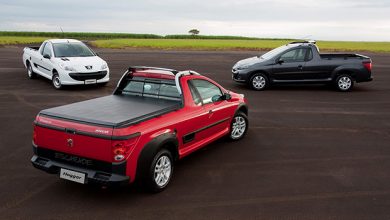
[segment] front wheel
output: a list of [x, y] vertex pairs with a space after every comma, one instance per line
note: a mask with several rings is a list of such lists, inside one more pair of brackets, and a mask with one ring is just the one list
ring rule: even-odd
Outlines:
[[238, 112], [233, 118], [233, 119], [230, 126], [230, 130], [229, 139], [233, 140], [235, 140], [233, 141], [242, 139], [245, 135], [248, 129], [248, 120], [246, 115], [242, 112]]
[[154, 192], [154, 193], [163, 191], [168, 185], [171, 179], [173, 172], [173, 159], [172, 155], [169, 150], [163, 149], [162, 149], [155, 155], [150, 165], [149, 172], [144, 181], [145, 184], [149, 191]]
[[58, 74], [59, 73], [54, 73], [52, 79], [52, 84], [55, 89], [59, 90], [63, 88], [63, 85], [61, 83], [60, 78]]
[[262, 73], [256, 73], [251, 77], [250, 82], [249, 82], [252, 89], [260, 91], [261, 90], [263, 90], [267, 88], [269, 83], [268, 77], [264, 74]]
[[353, 79], [350, 75], [344, 74], [339, 76], [336, 79], [335, 84], [338, 90], [345, 92], [351, 90], [353, 86]]

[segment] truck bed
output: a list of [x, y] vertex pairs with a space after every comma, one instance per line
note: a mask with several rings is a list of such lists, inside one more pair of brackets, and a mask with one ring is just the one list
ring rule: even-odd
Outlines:
[[35, 50], [39, 50], [40, 46], [27, 46], [29, 47], [25, 47], [25, 49]]
[[336, 54], [319, 54], [322, 59], [327, 59], [329, 60], [334, 59], [369, 59], [369, 57], [358, 54], [340, 54], [334, 53]]
[[74, 121], [82, 123], [92, 124], [100, 126], [111, 127], [123, 127], [128, 126], [177, 110], [181, 107], [181, 101], [167, 100], [155, 98], [126, 95], [111, 95], [94, 99], [57, 107], [40, 111], [40, 115], [61, 119]]

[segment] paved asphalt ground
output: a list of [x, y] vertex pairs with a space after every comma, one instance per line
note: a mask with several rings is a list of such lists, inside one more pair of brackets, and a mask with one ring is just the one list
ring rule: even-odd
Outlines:
[[[297, 220], [314, 219], [390, 219], [390, 54], [369, 54], [373, 60], [373, 82], [357, 84], [353, 92], [341, 93], [326, 86], [279, 86], [263, 92], [250, 91], [244, 86], [235, 84], [231, 79], [230, 70], [235, 61], [254, 55], [257, 52], [218, 52], [186, 51], [96, 50], [109, 62], [113, 80], [105, 87], [76, 87], [61, 91], [54, 90], [49, 81], [42, 79], [28, 80], [21, 61], [22, 47], [0, 48], [0, 219], [116, 219], [120, 218], [133, 219], [289, 219]], [[180, 70], [193, 69], [220, 82], [224, 87], [246, 95], [250, 103], [250, 128], [245, 139], [239, 142], [218, 141], [179, 162], [169, 189], [159, 194], [148, 194], [135, 187], [115, 189], [102, 189], [64, 181], [57, 176], [47, 174], [32, 167], [30, 160], [32, 153], [31, 143], [32, 123], [35, 115], [42, 109], [109, 94], [128, 65], [145, 65], [175, 68]]]

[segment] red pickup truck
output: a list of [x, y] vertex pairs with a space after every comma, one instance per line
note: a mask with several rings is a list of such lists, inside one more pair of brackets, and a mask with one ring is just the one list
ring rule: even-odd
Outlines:
[[234, 93], [225, 89], [216, 82], [193, 71], [177, 71], [169, 69], [150, 67], [130, 67], [123, 75], [112, 95], [53, 108], [42, 110], [35, 119], [33, 129], [33, 149], [34, 155], [31, 160], [34, 167], [60, 176], [60, 178], [84, 184], [89, 183], [96, 183], [104, 185], [121, 185], [131, 183], [138, 180], [151, 191], [158, 192], [166, 188], [172, 176], [174, 162], [217, 139], [226, 136], [233, 140], [242, 139], [248, 129], [248, 109], [246, 100], [243, 95]]

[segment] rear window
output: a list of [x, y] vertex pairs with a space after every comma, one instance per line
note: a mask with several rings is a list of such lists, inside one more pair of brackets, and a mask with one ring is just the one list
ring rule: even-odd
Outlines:
[[139, 79], [131, 79], [133, 80], [128, 80], [127, 84], [123, 87], [122, 92], [123, 95], [133, 95], [146, 97], [150, 97], [161, 98], [171, 100], [181, 100], [181, 97], [178, 91], [174, 82], [173, 80], [172, 82], [166, 81], [151, 81]]

